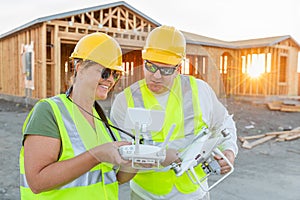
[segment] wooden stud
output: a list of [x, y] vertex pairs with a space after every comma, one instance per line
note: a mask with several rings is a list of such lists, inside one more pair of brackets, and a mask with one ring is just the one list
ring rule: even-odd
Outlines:
[[300, 133], [300, 130], [293, 130], [289, 131], [286, 131], [272, 132], [265, 133], [266, 136], [273, 135], [289, 134], [294, 133]]
[[300, 133], [292, 135], [291, 135], [285, 138], [286, 141], [288, 141], [300, 138]]
[[250, 143], [246, 140], [243, 142], [242, 147], [247, 149], [251, 149], [256, 146], [263, 143], [268, 141], [276, 137], [276, 135], [269, 135]]
[[247, 136], [243, 137], [239, 136], [241, 137], [238, 137], [241, 142], [243, 142], [247, 140], [257, 139], [267, 136], [265, 134], [261, 134], [259, 135]]

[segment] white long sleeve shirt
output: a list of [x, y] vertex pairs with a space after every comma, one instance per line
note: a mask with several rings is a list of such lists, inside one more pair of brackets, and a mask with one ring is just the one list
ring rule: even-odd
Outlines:
[[[238, 153], [236, 129], [235, 123], [233, 119], [233, 115], [229, 115], [229, 114], [226, 108], [218, 99], [215, 93], [209, 85], [205, 82], [199, 79], [196, 79], [197, 84], [199, 93], [199, 100], [202, 113], [202, 118], [208, 127], [209, 131], [216, 132], [223, 130], [225, 128], [229, 131], [231, 135], [230, 139], [226, 140], [222, 145], [222, 150], [233, 150], [235, 157]], [[156, 196], [145, 191], [135, 183], [131, 180], [131, 189], [141, 196], [146, 199], [179, 199], [181, 200], [185, 198], [192, 199], [197, 199], [201, 198], [205, 196], [205, 192], [200, 189], [190, 194], [182, 194], [174, 187], [172, 191], [168, 194], [164, 196]], [[110, 118], [115, 125], [131, 133], [131, 131], [124, 128], [125, 118], [126, 113], [128, 108], [127, 103], [124, 92], [121, 92], [116, 96], [111, 108]], [[170, 93], [164, 93], [166, 94], [154, 95], [162, 107], [166, 108], [167, 101]], [[121, 137], [124, 139], [132, 139], [123, 134], [120, 132]]]
[[[234, 120], [232, 119], [233, 115], [229, 115], [229, 114], [225, 106], [219, 101], [211, 87], [205, 82], [199, 79], [196, 79], [198, 87], [199, 95], [200, 106], [202, 111], [202, 116], [203, 120], [207, 125], [210, 131], [215, 132], [219, 131], [227, 127], [231, 135], [231, 139], [225, 141], [223, 145], [224, 150], [229, 149], [233, 151], [236, 156], [238, 152], [237, 142], [236, 144], [237, 137], [236, 132], [236, 128]], [[124, 129], [125, 117], [127, 110], [127, 104], [124, 92], [121, 92], [116, 96], [111, 108], [110, 117], [113, 123], [118, 127]], [[166, 107], [166, 104], [168, 99], [169, 93], [167, 93], [160, 95], [155, 95], [158, 101], [162, 107]], [[120, 133], [124, 138], [128, 137]], [[131, 131], [127, 130], [129, 132]]]

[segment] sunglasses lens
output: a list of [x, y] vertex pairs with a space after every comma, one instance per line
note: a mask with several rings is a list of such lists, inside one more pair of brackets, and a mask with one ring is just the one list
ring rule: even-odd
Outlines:
[[111, 73], [111, 70], [107, 68], [104, 68], [102, 71], [101, 77], [103, 78], [101, 79], [106, 79], [104, 80], [108, 79]]
[[145, 63], [145, 68], [150, 72], [155, 73], [158, 69], [158, 67], [154, 64], [147, 61]]
[[104, 68], [102, 71], [101, 75], [102, 79], [106, 80], [107, 79], [109, 78], [112, 73], [113, 77], [113, 78], [115, 81], [119, 79], [121, 75], [121, 73], [117, 71], [109, 69], [110, 68]]
[[160, 71], [162, 75], [172, 75], [174, 72], [176, 68], [171, 67], [173, 68], [170, 67], [166, 67], [164, 68], [160, 68]]
[[160, 71], [161, 75], [165, 76], [172, 75], [176, 69], [177, 68], [177, 64], [175, 67], [159, 67], [156, 65], [148, 61], [145, 61], [145, 68], [150, 72], [154, 73], [158, 70]]
[[114, 71], [113, 73], [113, 77], [115, 81], [119, 79], [121, 75], [120, 72]]

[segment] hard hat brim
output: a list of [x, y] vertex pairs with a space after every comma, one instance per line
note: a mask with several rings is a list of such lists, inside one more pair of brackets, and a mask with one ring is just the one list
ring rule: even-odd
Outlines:
[[142, 53], [142, 58], [145, 60], [153, 61], [162, 63], [166, 64], [175, 65], [173, 66], [177, 65], [183, 60], [182, 57], [180, 57], [169, 52], [164, 51], [162, 50], [152, 49], [148, 48], [147, 50], [143, 50]]
[[122, 72], [126, 72], [125, 71], [122, 66], [116, 66], [114, 67], [109, 67], [110, 69]]

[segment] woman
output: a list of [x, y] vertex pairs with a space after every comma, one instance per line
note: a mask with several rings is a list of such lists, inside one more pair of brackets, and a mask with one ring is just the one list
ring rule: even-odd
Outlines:
[[118, 170], [114, 166], [126, 167], [129, 161], [122, 160], [118, 151], [118, 147], [129, 143], [120, 141], [119, 133], [110, 128], [110, 122], [105, 116], [101, 108], [96, 101], [106, 99], [108, 94], [120, 77], [122, 70], [122, 57], [120, 47], [114, 39], [104, 33], [93, 33], [82, 38], [77, 44], [71, 56], [73, 60], [75, 68], [74, 83], [67, 93], [39, 101], [32, 110], [25, 121], [23, 128], [23, 145], [20, 153], [21, 199], [118, 199], [118, 184], [128, 181], [132, 175]]

